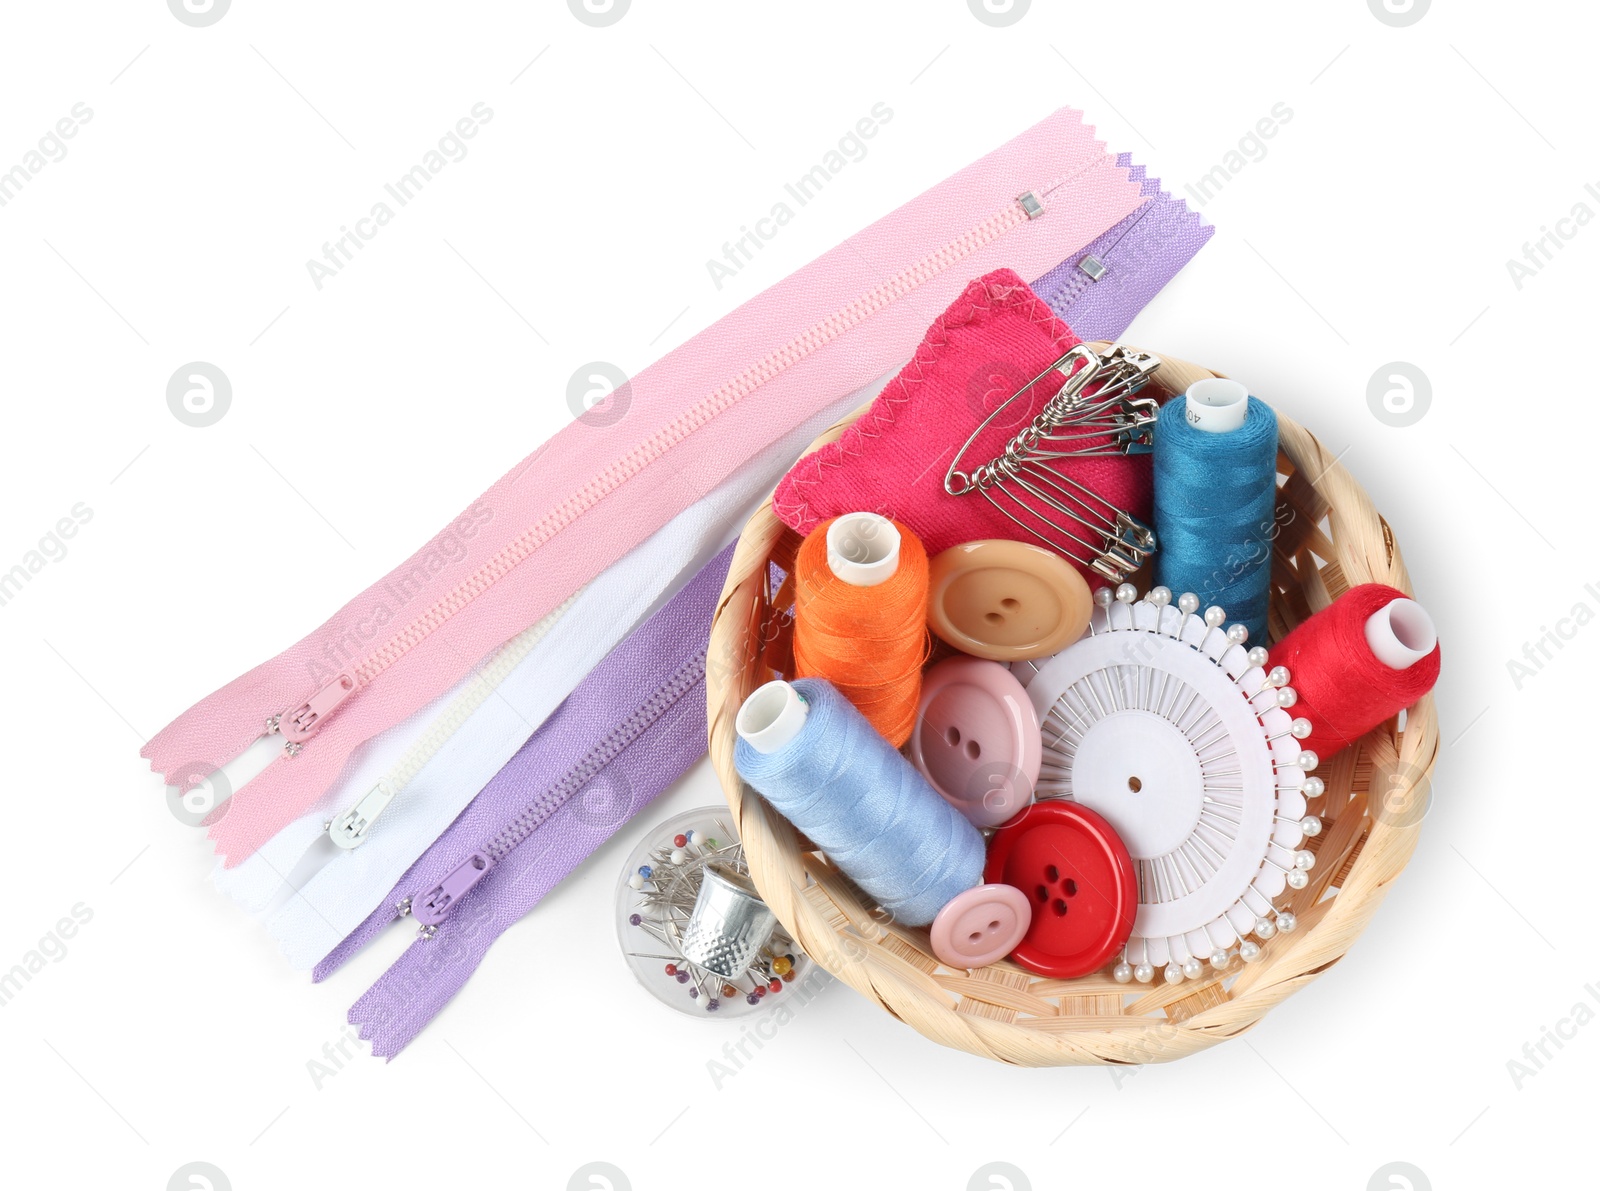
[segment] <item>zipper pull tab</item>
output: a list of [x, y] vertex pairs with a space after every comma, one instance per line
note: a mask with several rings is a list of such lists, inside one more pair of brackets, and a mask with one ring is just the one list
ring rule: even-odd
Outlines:
[[359, 847], [366, 839], [376, 819], [393, 799], [397, 792], [388, 781], [381, 781], [349, 810], [331, 822], [326, 830], [336, 847], [347, 850]]
[[493, 869], [495, 862], [485, 852], [474, 852], [453, 870], [434, 888], [412, 901], [411, 912], [431, 938], [431, 929], [442, 923], [457, 902]]
[[302, 745], [312, 737], [320, 727], [322, 721], [355, 692], [357, 684], [354, 674], [347, 671], [341, 673], [298, 706], [281, 714], [278, 718], [277, 729], [291, 745]]

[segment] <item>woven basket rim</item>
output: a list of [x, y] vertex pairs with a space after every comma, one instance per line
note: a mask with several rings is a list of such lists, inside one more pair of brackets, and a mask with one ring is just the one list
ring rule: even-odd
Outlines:
[[[1328, 790], [1315, 808], [1329, 826], [1305, 845], [1319, 854], [1311, 885], [1288, 899], [1302, 926], [1265, 944], [1258, 963], [1176, 985], [1119, 985], [1104, 971], [1073, 981], [1044, 979], [1005, 961], [973, 972], [951, 971], [931, 957], [926, 933], [889, 924], [822, 858], [804, 851], [796, 830], [744, 786], [733, 766], [734, 718], [746, 694], [771, 677], [758, 655], [767, 623], [769, 559], [791, 531], [777, 520], [768, 500], [750, 519], [741, 535], [714, 618], [707, 654], [708, 746], [758, 890], [794, 938], [820, 966], [941, 1045], [1008, 1063], [1031, 1066], [1168, 1061], [1196, 1052], [1252, 1028], [1268, 1010], [1343, 958], [1416, 848], [1440, 738], [1433, 700], [1427, 695], [1398, 721], [1381, 726], [1318, 768]], [[1279, 410], [1281, 484], [1278, 509], [1294, 513], [1274, 543], [1272, 639], [1356, 584], [1378, 581], [1414, 593], [1397, 542], [1365, 492], [1316, 438]], [[1152, 378], [1158, 388], [1175, 395], [1195, 380], [1223, 374], [1155, 353], [1163, 360]], [[869, 407], [862, 406], [819, 437], [805, 453], [833, 441]]]

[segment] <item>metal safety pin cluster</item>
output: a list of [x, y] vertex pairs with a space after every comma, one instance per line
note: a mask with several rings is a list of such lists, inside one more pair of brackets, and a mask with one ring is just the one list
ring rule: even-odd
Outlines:
[[[1119, 346], [1100, 352], [1079, 344], [1026, 383], [984, 419], [957, 452], [944, 479], [945, 492], [957, 496], [980, 494], [1020, 527], [1057, 552], [1086, 561], [1092, 571], [1116, 583], [1140, 567], [1157, 548], [1154, 530], [1054, 466], [1057, 461], [1097, 456], [1149, 453], [1159, 404], [1154, 397], [1136, 397], [1161, 362], [1146, 352]], [[1063, 375], [1066, 381], [996, 457], [971, 470], [962, 470], [963, 459], [986, 429], [1051, 373]]]

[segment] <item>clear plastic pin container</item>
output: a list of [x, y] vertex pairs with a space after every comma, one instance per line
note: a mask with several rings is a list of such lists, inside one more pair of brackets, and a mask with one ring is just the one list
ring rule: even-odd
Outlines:
[[[706, 1018], [740, 1018], [776, 1011], [781, 1004], [796, 1007], [812, 999], [831, 978], [804, 954], [756, 896], [748, 878], [741, 847], [725, 804], [684, 811], [646, 831], [627, 859], [616, 889], [616, 923], [621, 950], [636, 979], [659, 1001], [680, 1012]], [[705, 962], [700, 964], [685, 957], [686, 948]], [[701, 896], [709, 872], [712, 887]]]

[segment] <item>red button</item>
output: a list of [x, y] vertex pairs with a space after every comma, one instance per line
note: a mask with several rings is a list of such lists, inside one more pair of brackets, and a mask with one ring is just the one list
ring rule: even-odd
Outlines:
[[984, 877], [986, 882], [1009, 884], [1026, 894], [1033, 911], [1029, 929], [1010, 955], [1017, 964], [1042, 975], [1065, 980], [1099, 971], [1125, 945], [1132, 931], [1137, 904], [1135, 869], [1125, 846], [1105, 818], [1069, 800], [1040, 801], [997, 832], [990, 843]]

